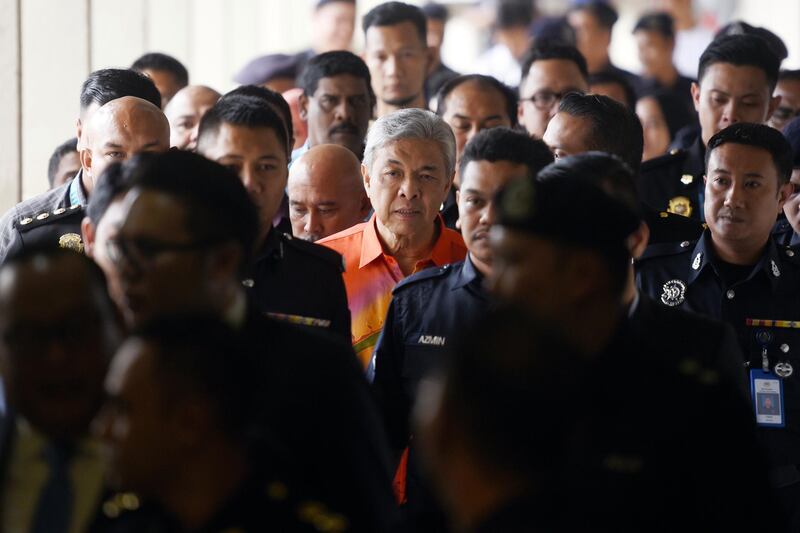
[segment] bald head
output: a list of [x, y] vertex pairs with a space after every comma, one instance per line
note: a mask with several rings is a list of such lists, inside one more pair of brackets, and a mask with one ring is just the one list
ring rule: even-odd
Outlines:
[[341, 231], [361, 222], [367, 217], [370, 209], [369, 201], [364, 190], [360, 172], [360, 162], [350, 150], [339, 145], [323, 144], [311, 148], [293, 164], [290, 171], [287, 190], [289, 199], [292, 231], [295, 236], [312, 242]]
[[84, 185], [88, 194], [104, 169], [112, 163], [124, 161], [134, 154], [140, 152], [166, 151], [169, 147], [169, 124], [164, 114], [158, 107], [147, 101], [136, 97], [126, 96], [107, 103], [91, 114], [85, 128], [85, 144], [81, 151], [81, 162], [84, 172]]
[[201, 117], [217, 102], [221, 95], [216, 91], [206, 86], [198, 85], [190, 85], [177, 92], [167, 105], [164, 112], [169, 122], [170, 130], [170, 146], [192, 151], [196, 149], [198, 129]]
[[0, 369], [10, 405], [40, 431], [52, 438], [71, 439], [86, 433], [89, 423], [96, 414], [103, 396], [102, 385], [108, 362], [117, 342], [119, 331], [114, 308], [107, 295], [103, 275], [92, 261], [81, 254], [65, 250], [56, 249], [23, 257], [13, 258], [0, 269]]

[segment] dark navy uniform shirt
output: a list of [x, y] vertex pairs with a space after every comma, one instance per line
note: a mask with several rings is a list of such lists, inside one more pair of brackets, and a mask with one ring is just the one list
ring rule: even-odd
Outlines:
[[[748, 325], [748, 319], [800, 321], [800, 254], [788, 247], [779, 247], [771, 238], [757, 264], [751, 267], [739, 267], [722, 263], [713, 252], [710, 233], [707, 229], [698, 241], [650, 246], [637, 264], [637, 283], [640, 289], [661, 304], [696, 312], [727, 322], [734, 327], [748, 367], [762, 368], [762, 344], [756, 338], [764, 328]], [[786, 422], [786, 429], [764, 428], [761, 432], [769, 449], [773, 466], [800, 465], [800, 328], [767, 328], [772, 337], [767, 345], [768, 365], [771, 372], [779, 362], [797, 369], [784, 379]]]
[[791, 225], [786, 218], [781, 217], [775, 225], [773, 229], [773, 238], [779, 246], [797, 248], [800, 244], [800, 236], [793, 229]]
[[646, 161], [642, 165], [637, 186], [641, 200], [653, 209], [691, 217], [697, 220], [703, 220], [703, 200], [702, 196], [704, 191], [703, 178], [705, 171], [705, 147], [699, 137], [688, 150], [674, 150], [668, 154]]
[[486, 292], [482, 285], [483, 277], [473, 264], [468, 255], [465, 261], [422, 271], [405, 279], [395, 287], [382, 333], [377, 343], [373, 358], [374, 370], [373, 386], [388, 429], [390, 444], [395, 451], [401, 450], [407, 445], [410, 433], [408, 418], [419, 381], [441, 363], [443, 351], [453, 338], [486, 310], [488, 304]]
[[341, 255], [328, 248], [305, 241], [274, 229], [268, 235], [262, 249], [256, 254], [251, 270], [242, 282], [261, 311], [275, 319], [326, 329], [340, 335], [349, 342], [351, 338], [350, 314], [342, 275], [343, 265]]

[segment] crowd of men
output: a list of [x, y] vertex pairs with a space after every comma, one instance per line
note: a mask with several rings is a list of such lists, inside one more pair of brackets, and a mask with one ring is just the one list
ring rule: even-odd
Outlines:
[[48, 167], [52, 190], [16, 205], [0, 219], [0, 530], [7, 532], [321, 532], [800, 531], [800, 132], [798, 75], [780, 68], [787, 51], [774, 33], [742, 23], [729, 24], [701, 51], [695, 80], [680, 75], [672, 60], [676, 23], [668, 13], [644, 13], [633, 31], [644, 67], [641, 78], [612, 65], [607, 52], [616, 13], [604, 2], [582, 2], [529, 37], [530, 2], [499, 2], [496, 40], [516, 62], [518, 88], [489, 74], [455, 74], [438, 57], [448, 10], [387, 1], [363, 16], [364, 55], [347, 52], [355, 17], [354, 1], [318, 1], [314, 19], [329, 24], [310, 51], [252, 63], [239, 77], [262, 77], [225, 94], [190, 82], [186, 68], [165, 54], [146, 54], [128, 69], [97, 69], [82, 83], [75, 139], [58, 146]]

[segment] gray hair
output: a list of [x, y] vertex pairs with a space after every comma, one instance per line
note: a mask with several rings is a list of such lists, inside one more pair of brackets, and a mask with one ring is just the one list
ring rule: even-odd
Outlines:
[[367, 169], [371, 170], [376, 151], [392, 142], [403, 139], [415, 139], [436, 141], [440, 145], [444, 159], [448, 179], [452, 178], [455, 169], [456, 151], [456, 141], [451, 127], [440, 117], [433, 112], [421, 109], [410, 108], [396, 111], [382, 117], [375, 121], [368, 131], [363, 161]]

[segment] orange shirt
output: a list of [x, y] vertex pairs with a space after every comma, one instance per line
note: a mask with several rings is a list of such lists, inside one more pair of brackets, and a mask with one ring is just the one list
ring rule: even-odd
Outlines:
[[[345, 264], [344, 280], [351, 317], [351, 325], [353, 348], [366, 369], [368, 365], [375, 345], [381, 332], [395, 285], [405, 277], [394, 258], [384, 253], [376, 228], [375, 214], [367, 221], [316, 242], [339, 252], [343, 256]], [[464, 260], [467, 250], [460, 234], [445, 227], [440, 216], [435, 223], [440, 225], [441, 231], [429, 257], [416, 263], [414, 272], [433, 266], [438, 266]]]

